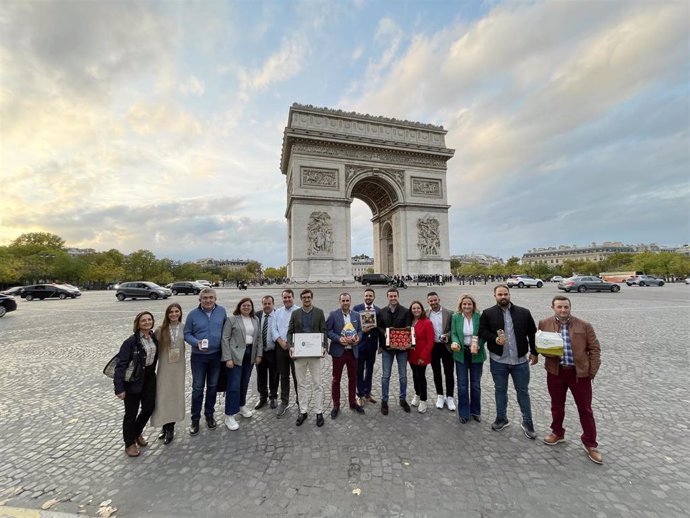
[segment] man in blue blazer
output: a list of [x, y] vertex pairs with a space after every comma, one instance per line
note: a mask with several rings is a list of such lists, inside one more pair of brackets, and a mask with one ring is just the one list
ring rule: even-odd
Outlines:
[[365, 400], [375, 405], [376, 401], [371, 394], [374, 367], [380, 344], [380, 336], [378, 332], [376, 324], [380, 316], [380, 308], [374, 304], [375, 296], [375, 292], [371, 287], [364, 290], [364, 303], [353, 306], [353, 311], [357, 312], [366, 311], [372, 311], [376, 316], [376, 322], [372, 324], [362, 323], [363, 335], [358, 350], [357, 389], [357, 395], [359, 399], [359, 405], [363, 406]]
[[359, 313], [350, 310], [351, 298], [350, 293], [341, 293], [339, 298], [340, 308], [331, 312], [326, 322], [327, 332], [330, 342], [329, 353], [332, 357], [333, 366], [332, 383], [332, 390], [333, 408], [330, 415], [332, 419], [337, 418], [340, 410], [340, 386], [343, 368], [347, 367], [348, 381], [348, 400], [350, 408], [361, 414], [365, 413], [363, 407], [358, 404], [356, 397], [356, 379], [358, 351], [359, 345], [362, 339], [362, 327]]

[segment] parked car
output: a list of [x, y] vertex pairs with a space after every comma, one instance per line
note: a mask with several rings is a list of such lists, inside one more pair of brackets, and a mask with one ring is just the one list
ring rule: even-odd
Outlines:
[[198, 295], [204, 286], [195, 282], [187, 281], [182, 281], [176, 282], [165, 287], [170, 289], [173, 295], [184, 294], [193, 294]]
[[160, 286], [155, 283], [146, 281], [136, 281], [132, 282], [125, 282], [120, 284], [116, 292], [116, 299], [123, 302], [126, 298], [148, 298], [153, 300], [160, 299], [166, 299], [172, 295], [172, 291], [166, 288]]
[[17, 310], [17, 303], [13, 297], [5, 295], [0, 295], [0, 317], [3, 317], [6, 313]]
[[521, 288], [526, 287], [528, 288], [534, 286], [538, 288], [543, 288], [543, 280], [535, 278], [525, 275], [513, 275], [507, 280], [506, 284], [510, 287], [516, 287]]
[[384, 274], [376, 273], [367, 273], [362, 275], [361, 284], [368, 286], [377, 284], [388, 285], [393, 284], [393, 279], [388, 276]]
[[21, 293], [24, 287], [22, 286], [16, 286], [18, 287], [13, 287], [3, 291], [0, 291], [0, 295], [17, 296], [21, 295]]
[[552, 277], [551, 276], [550, 282], [560, 282], [564, 280], [565, 279], [561, 276], [557, 275]]
[[574, 276], [564, 280], [558, 284], [558, 289], [564, 290], [565, 292], [576, 291], [582, 293], [588, 291], [602, 291], [619, 292], [621, 287], [617, 284], [604, 281], [598, 277], [592, 276]]
[[686, 277], [684, 281], [686, 285], [690, 284], [690, 277]]
[[37, 284], [23, 287], [20, 296], [28, 301], [36, 299], [42, 300], [48, 298], [60, 298], [58, 299], [75, 298], [81, 296], [80, 290], [76, 287], [59, 284]]
[[201, 285], [205, 287], [212, 287], [212, 285], [210, 281], [201, 279], [202, 280], [195, 280], [194, 282]]
[[238, 284], [238, 289], [241, 290], [246, 290], [248, 289], [248, 285], [247, 285], [246, 281], [240, 281]]
[[636, 285], [641, 287], [654, 285], [659, 286], [663, 286], [665, 283], [663, 279], [662, 279], [647, 275], [635, 275], [637, 276], [632, 276], [626, 279], [626, 285], [631, 286]]

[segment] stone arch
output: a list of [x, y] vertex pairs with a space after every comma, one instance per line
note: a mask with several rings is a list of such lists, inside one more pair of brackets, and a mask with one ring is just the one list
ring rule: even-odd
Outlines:
[[440, 126], [293, 104], [285, 130], [281, 160], [281, 171], [286, 176], [288, 235], [288, 276], [295, 281], [352, 280], [350, 206], [354, 197], [361, 200], [373, 211], [374, 271], [391, 275], [412, 275], [424, 273], [450, 273], [450, 263], [446, 187], [447, 162], [455, 152], [445, 147], [445, 130]]
[[363, 201], [371, 210], [374, 218], [379, 217], [404, 201], [404, 194], [399, 187], [389, 176], [385, 171], [374, 169], [365, 169], [348, 177], [346, 191], [348, 198], [357, 198]]

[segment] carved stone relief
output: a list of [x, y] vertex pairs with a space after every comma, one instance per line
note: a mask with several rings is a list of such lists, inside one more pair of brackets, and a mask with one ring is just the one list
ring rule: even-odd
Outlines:
[[439, 180], [418, 178], [412, 177], [412, 194], [417, 196], [438, 197], [442, 197], [441, 181]]
[[423, 218], [419, 218], [417, 223], [418, 233], [418, 250], [424, 255], [429, 255], [438, 256], [440, 253], [440, 225], [437, 218], [430, 216], [426, 216]]
[[346, 183], [348, 183], [353, 176], [364, 171], [369, 171], [377, 173], [382, 173], [394, 180], [399, 185], [401, 189], [404, 189], [404, 171], [399, 169], [381, 168], [375, 167], [375, 168], [350, 165], [346, 165], [345, 172], [346, 170]]
[[338, 171], [335, 169], [325, 169], [319, 168], [303, 167], [301, 170], [301, 186], [306, 187], [315, 187], [320, 189], [325, 188], [338, 190]]
[[333, 228], [330, 215], [326, 212], [322, 211], [315, 211], [310, 214], [310, 218], [307, 226], [308, 244], [308, 255], [327, 255], [333, 253], [333, 241], [332, 236], [333, 232]]
[[292, 152], [337, 158], [363, 160], [386, 163], [392, 163], [408, 165], [415, 165], [445, 169], [445, 160], [428, 156], [379, 150], [375, 151], [336, 145], [322, 145], [302, 143], [295, 143], [292, 147]]

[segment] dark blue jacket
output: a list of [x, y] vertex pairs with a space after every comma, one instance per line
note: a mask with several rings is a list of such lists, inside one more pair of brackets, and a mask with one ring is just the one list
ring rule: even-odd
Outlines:
[[[338, 309], [331, 312], [326, 322], [328, 337], [330, 340], [329, 354], [333, 357], [341, 357], [346, 350], [340, 342], [341, 333], [345, 324], [342, 310]], [[359, 312], [350, 310], [350, 320], [357, 334], [360, 344], [362, 339], [362, 330]], [[358, 358], [359, 343], [352, 347], [354, 357]]]
[[[375, 327], [368, 332], [363, 332], [360, 345], [360, 349], [366, 349], [367, 352], [375, 352], [378, 350], [380, 342], [380, 335], [378, 329]], [[358, 312], [365, 311], [366, 305], [362, 303], [353, 307], [352, 310]], [[378, 306], [374, 305], [373, 307], [376, 314], [377, 322], [379, 321], [381, 311]]]

